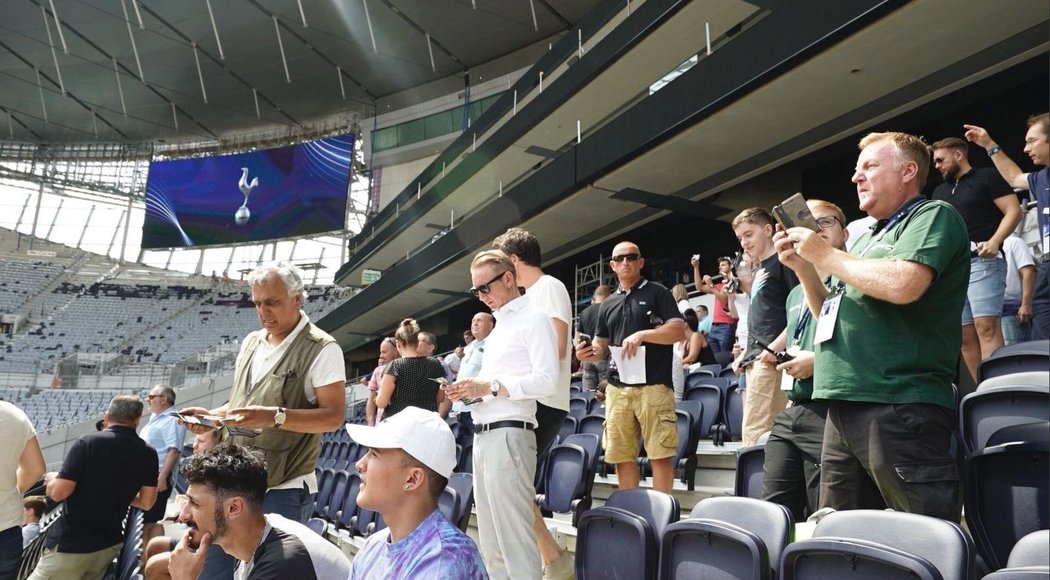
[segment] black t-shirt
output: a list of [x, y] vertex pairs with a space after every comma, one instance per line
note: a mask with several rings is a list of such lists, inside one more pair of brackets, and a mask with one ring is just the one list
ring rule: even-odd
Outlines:
[[595, 334], [598, 314], [600, 307], [600, 303], [588, 305], [579, 316], [579, 332], [587, 334], [593, 338]]
[[787, 326], [785, 301], [792, 288], [799, 283], [794, 271], [781, 264], [776, 253], [762, 261], [759, 269], [755, 271], [751, 291], [750, 308], [748, 314], [748, 340], [746, 360], [756, 357], [763, 349], [756, 341], [757, 340], [769, 346]]
[[142, 486], [155, 486], [158, 478], [157, 453], [130, 427], [114, 425], [100, 432], [84, 435], [73, 443], [57, 477], [77, 482], [74, 491], [65, 501], [65, 516], [48, 533], [44, 546], [57, 548], [59, 552], [76, 553], [95, 552], [123, 541], [123, 523], [130, 504]]
[[384, 374], [395, 376], [395, 387], [388, 405], [382, 414], [384, 418], [390, 417], [407, 407], [412, 406], [436, 412], [438, 408], [436, 398], [439, 387], [438, 383], [429, 379], [436, 378], [445, 378], [446, 374], [441, 362], [434, 358], [421, 356], [400, 358], [388, 363], [384, 370]]
[[[684, 320], [672, 295], [664, 286], [643, 279], [628, 292], [619, 290], [600, 304], [595, 331], [595, 337], [606, 339], [613, 346], [621, 346], [624, 339], [637, 331], [655, 328], [666, 322], [674, 320]], [[666, 345], [643, 343], [646, 348], [646, 374], [647, 384], [661, 384], [672, 387], [672, 345]], [[609, 376], [609, 382], [615, 385], [621, 384], [614, 369]]]
[[955, 181], [946, 181], [937, 186], [932, 195], [932, 199], [946, 201], [958, 210], [966, 225], [970, 241], [975, 243], [989, 240], [994, 235], [1004, 215], [993, 201], [998, 198], [1014, 194], [1012, 190], [995, 169], [984, 167], [975, 167]]

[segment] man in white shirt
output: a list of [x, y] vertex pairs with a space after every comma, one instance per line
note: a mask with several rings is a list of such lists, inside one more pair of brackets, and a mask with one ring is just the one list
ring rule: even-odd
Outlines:
[[[569, 394], [571, 378], [571, 358], [569, 350], [572, 309], [571, 300], [564, 284], [558, 279], [543, 272], [541, 248], [537, 239], [533, 234], [520, 228], [511, 228], [494, 240], [493, 246], [509, 256], [514, 266], [518, 283], [525, 288], [531, 304], [549, 317], [557, 338], [559, 369], [554, 395], [537, 400], [537, 466], [542, 464], [569, 411]], [[547, 528], [541, 512], [534, 504], [534, 528], [547, 577], [557, 579], [572, 577], [572, 557], [557, 544]]]
[[1032, 313], [1032, 306], [1036, 277], [1036, 268], [1031, 249], [1023, 240], [1015, 235], [1011, 235], [1004, 240], [1003, 247], [1007, 263], [1006, 283], [1001, 324], [1004, 341], [1007, 345], [1030, 340]]
[[[183, 414], [223, 415], [224, 426], [237, 428], [230, 441], [264, 451], [268, 473], [268, 488], [262, 505], [264, 513], [276, 513], [303, 523], [309, 518], [317, 485], [314, 470], [320, 449], [320, 434], [340, 428], [345, 416], [345, 368], [341, 349], [335, 339], [312, 324], [301, 309], [306, 299], [301, 270], [289, 264], [278, 262], [261, 266], [247, 276], [262, 329], [248, 335], [242, 344], [237, 361], [230, 402], [214, 410], [197, 407], [182, 409]], [[206, 427], [189, 425], [190, 430], [200, 434]]]
[[534, 480], [536, 465], [536, 400], [553, 395], [558, 374], [557, 338], [548, 317], [532, 306], [528, 297], [520, 294], [513, 263], [503, 251], [489, 250], [476, 255], [471, 266], [472, 293], [492, 309], [498, 323], [486, 341], [486, 348], [479, 377], [457, 381], [446, 389], [450, 400], [483, 399], [471, 408], [476, 430], [473, 452], [474, 484], [481, 554], [492, 579], [516, 578], [540, 579], [542, 575], [542, 564], [533, 529]]

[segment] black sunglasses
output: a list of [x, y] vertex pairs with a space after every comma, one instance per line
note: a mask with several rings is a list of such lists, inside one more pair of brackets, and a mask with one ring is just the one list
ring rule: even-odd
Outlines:
[[616, 255], [611, 257], [611, 260], [615, 262], [632, 261], [632, 262], [638, 260], [641, 256], [637, 253], [628, 253], [630, 254]]
[[491, 290], [491, 284], [502, 278], [503, 275], [510, 270], [505, 270], [497, 275], [487, 282], [476, 287], [469, 288], [470, 293], [475, 297], [478, 297], [482, 294], [488, 294]]

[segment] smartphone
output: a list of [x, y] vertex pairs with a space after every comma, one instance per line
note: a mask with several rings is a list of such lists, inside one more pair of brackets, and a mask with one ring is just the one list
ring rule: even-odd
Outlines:
[[774, 351], [765, 344], [755, 338], [754, 342], [760, 346], [766, 351], [773, 355], [776, 359], [778, 364], [782, 364], [790, 361], [794, 359], [794, 357], [790, 355], [785, 351], [781, 352]]
[[584, 333], [578, 333], [577, 338], [577, 342], [586, 345], [590, 345], [592, 341], [592, 337], [588, 334]]
[[440, 377], [436, 378], [432, 378], [428, 379], [431, 380], [437, 383], [442, 386], [444, 386], [450, 383], [450, 381], [445, 377]]
[[804, 227], [819, 232], [820, 228], [808, 206], [805, 199], [801, 193], [797, 193], [772, 208], [772, 214], [777, 221], [785, 230], [794, 227]]
[[692, 261], [699, 261], [700, 257], [700, 254], [693, 254], [691, 258]]

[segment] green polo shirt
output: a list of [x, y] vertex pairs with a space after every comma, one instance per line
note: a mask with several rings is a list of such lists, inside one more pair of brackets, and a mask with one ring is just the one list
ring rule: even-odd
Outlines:
[[896, 305], [864, 295], [854, 287], [846, 286], [841, 300], [832, 338], [816, 346], [815, 376], [820, 377], [812, 397], [822, 399], [893, 404], [928, 403], [954, 409], [952, 386], [961, 343], [960, 318], [969, 278], [969, 244], [966, 227], [957, 211], [944, 201], [929, 201], [916, 208], [882, 235], [866, 232], [853, 247], [853, 253], [872, 259], [893, 259], [917, 262], [932, 268], [935, 274], [930, 287], [917, 301], [907, 305]]
[[[787, 346], [795, 345], [794, 338], [801, 313], [809, 311], [804, 299], [804, 294], [802, 285], [797, 285], [791, 291], [786, 299], [787, 333]], [[812, 376], [806, 379], [795, 379], [792, 389], [784, 392], [789, 400], [800, 402], [812, 400], [814, 380]], [[816, 324], [815, 319], [811, 316], [807, 316], [805, 325], [799, 337], [798, 345], [800, 349], [813, 352], [813, 341]]]

